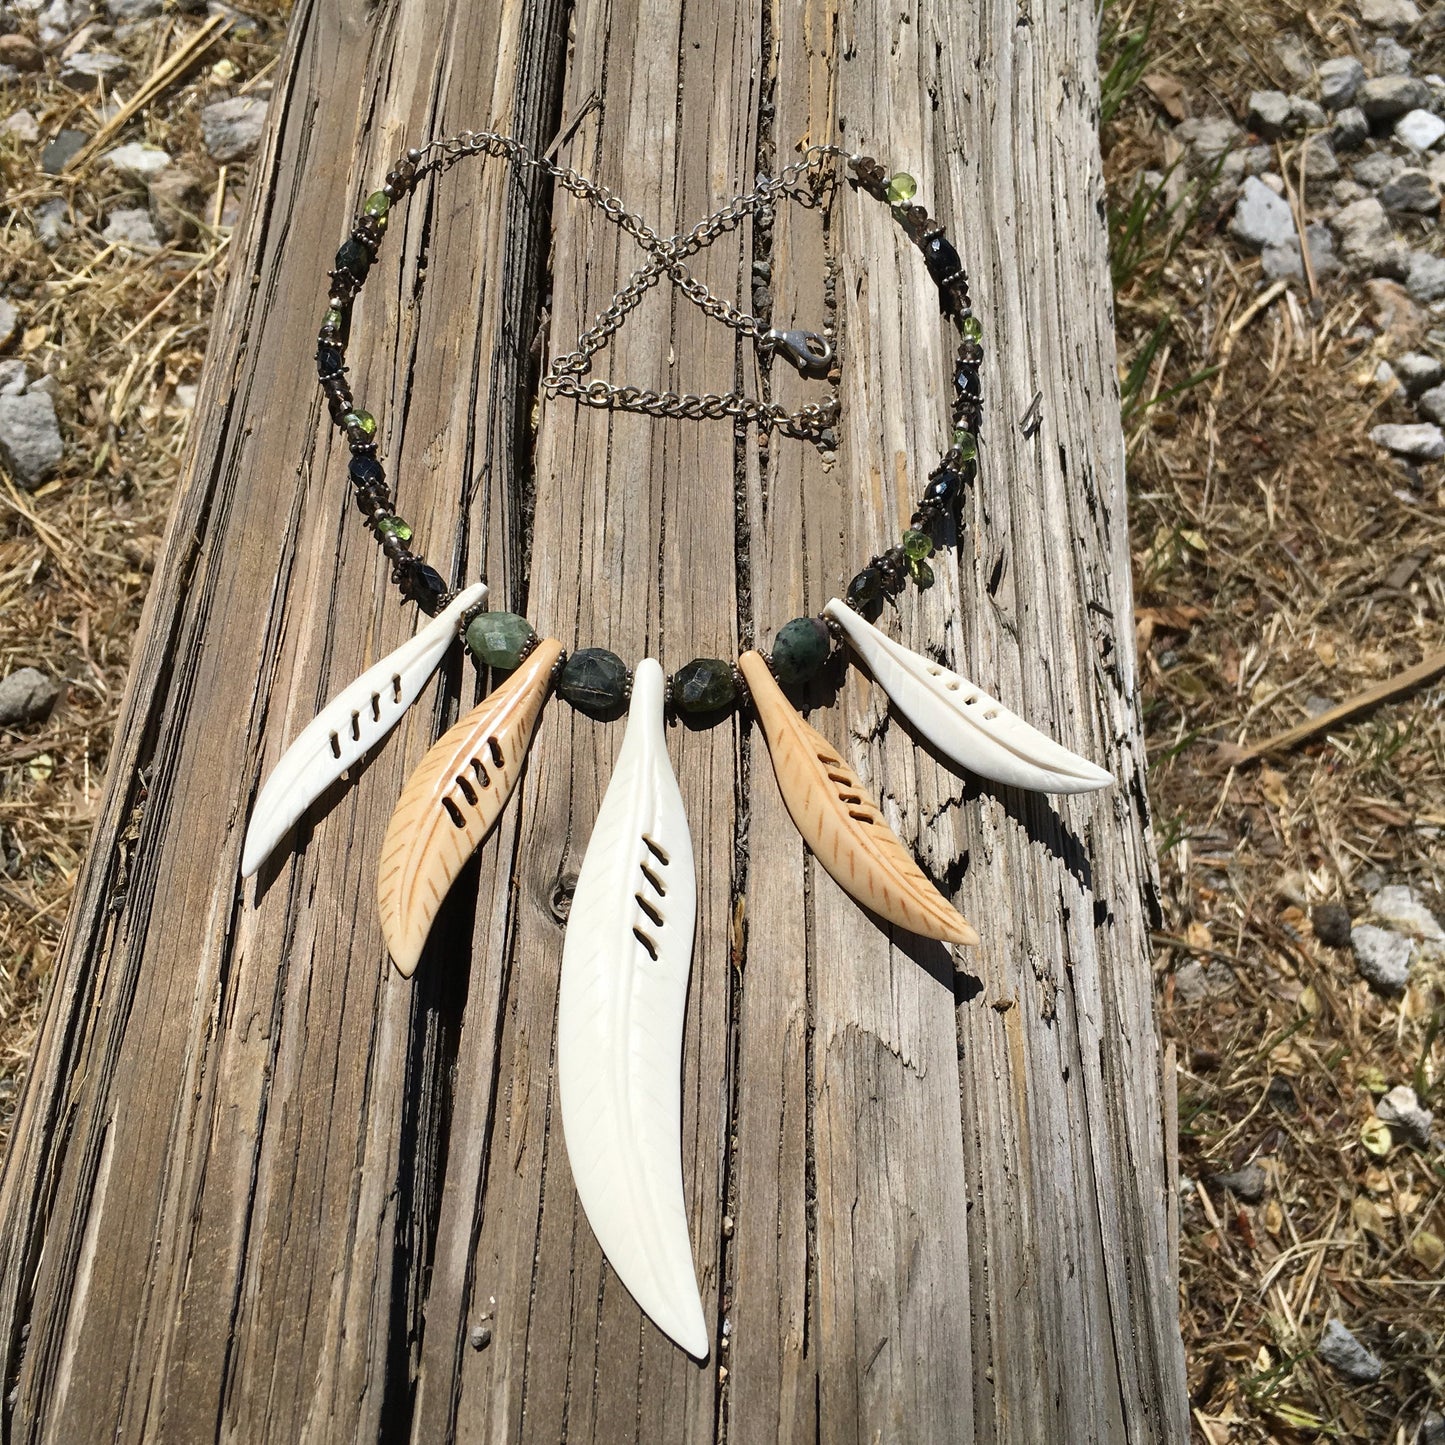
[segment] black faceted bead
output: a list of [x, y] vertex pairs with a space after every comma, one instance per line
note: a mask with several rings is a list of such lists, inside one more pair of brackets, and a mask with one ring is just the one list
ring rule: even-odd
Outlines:
[[584, 648], [569, 656], [558, 678], [557, 693], [583, 713], [603, 720], [619, 716], [626, 702], [628, 681], [626, 664], [614, 652], [600, 648]]
[[439, 611], [447, 589], [445, 581], [432, 567], [418, 559], [411, 558], [398, 566], [394, 578], [399, 583], [404, 599], [417, 602], [420, 609], [428, 615], [434, 615]]
[[368, 518], [390, 507], [391, 499], [384, 486], [368, 486], [357, 490], [356, 495], [357, 508]]
[[955, 375], [954, 383], [957, 394], [962, 400], [977, 401], [981, 398], [981, 385], [979, 376], [974, 368], [968, 365], [959, 368]]
[[943, 234], [936, 234], [924, 240], [921, 247], [927, 268], [933, 280], [941, 287], [948, 283], [962, 271], [962, 264], [958, 252]]
[[362, 455], [353, 455], [349, 467], [349, 475], [354, 484], [360, 487], [384, 486], [385, 480], [384, 468], [374, 456]]
[[335, 261], [336, 269], [353, 276], [358, 284], [365, 281], [372, 261], [371, 253], [365, 245], [353, 238], [346, 241], [337, 251]]
[[736, 699], [737, 689], [733, 665], [720, 659], [696, 658], [683, 665], [671, 678], [671, 694], [673, 705], [679, 712], [694, 715], [712, 713], [730, 705]]
[[319, 339], [316, 351], [316, 362], [319, 375], [324, 379], [341, 372], [345, 361], [345, 352], [339, 344]]
[[882, 587], [882, 576], [877, 568], [870, 566], [864, 569], [852, 579], [848, 585], [846, 600], [855, 610], [860, 610], [879, 599]]
[[984, 354], [982, 346], [976, 342], [969, 340], [964, 340], [959, 346], [957, 355], [960, 363], [977, 365], [981, 363]]
[[945, 470], [938, 473], [931, 479], [924, 493], [924, 501], [942, 504], [951, 503], [957, 496], [962, 484], [962, 478], [959, 473]]

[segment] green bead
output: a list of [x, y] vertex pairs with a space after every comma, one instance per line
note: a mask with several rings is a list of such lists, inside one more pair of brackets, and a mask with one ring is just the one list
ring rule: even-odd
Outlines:
[[910, 558], [908, 564], [910, 575], [920, 590], [926, 590], [933, 585], [935, 579], [933, 570], [928, 562], [921, 559]]
[[887, 185], [885, 195], [890, 204], [899, 205], [911, 200], [917, 192], [917, 185], [915, 179], [907, 173], [897, 173], [891, 177]]
[[373, 415], [363, 410], [354, 410], [344, 413], [341, 419], [341, 426], [353, 441], [369, 441], [375, 437], [377, 430], [377, 423]]
[[983, 337], [983, 327], [976, 316], [969, 314], [962, 319], [960, 326], [961, 332], [966, 339], [976, 343], [981, 342]]
[[371, 264], [371, 255], [366, 246], [356, 239], [347, 239], [336, 253], [335, 266], [337, 270], [350, 273], [359, 284], [365, 281]]
[[606, 649], [585, 648], [569, 656], [560, 674], [557, 686], [557, 693], [581, 712], [602, 719], [619, 716], [626, 701], [628, 682], [627, 668], [620, 657]]
[[413, 530], [409, 524], [399, 517], [391, 516], [381, 518], [376, 525], [376, 530], [379, 535], [395, 537], [402, 542], [409, 542], [413, 535]]
[[846, 593], [846, 599], [849, 605], [861, 611], [877, 601], [881, 594], [882, 580], [880, 572], [876, 567], [867, 566], [849, 582]]
[[952, 435], [952, 446], [959, 454], [961, 460], [973, 460], [977, 454], [977, 444], [976, 437], [965, 428], [956, 428]]
[[327, 311], [323, 319], [324, 326], [340, 329], [344, 327], [346, 320], [346, 315], [341, 309], [333, 307]]
[[536, 636], [535, 630], [525, 618], [514, 612], [480, 612], [468, 625], [465, 632], [466, 643], [479, 665], [502, 670], [512, 670], [518, 666], [523, 653]]
[[390, 207], [390, 198], [382, 191], [375, 191], [367, 199], [364, 206], [364, 214], [379, 218], [386, 216]]
[[933, 540], [925, 533], [915, 529], [909, 529], [903, 534], [902, 544], [905, 555], [910, 561], [921, 560], [930, 556], [934, 550]]
[[771, 654], [772, 669], [779, 681], [788, 686], [803, 683], [816, 676], [826, 662], [831, 644], [831, 638], [825, 623], [817, 617], [799, 617], [785, 624], [775, 637]]
[[730, 705], [736, 698], [737, 688], [732, 665], [720, 659], [696, 658], [687, 663], [674, 674], [671, 683], [672, 703], [679, 712], [696, 715], [715, 712]]

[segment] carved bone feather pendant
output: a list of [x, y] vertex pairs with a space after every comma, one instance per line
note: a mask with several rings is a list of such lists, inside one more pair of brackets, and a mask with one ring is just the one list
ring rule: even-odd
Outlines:
[[645, 658], [636, 668], [625, 738], [585, 854], [568, 919], [562, 958], [558, 1013], [558, 1086], [565, 1141], [579, 1199], [608, 1262], [641, 1308], [660, 1329], [696, 1358], [706, 1358], [710, 1346], [691, 1252], [681, 1164], [681, 1058], [696, 904], [693, 852], [682, 799], [668, 759], [663, 727], [665, 679], [657, 661]]
[[451, 603], [406, 642], [370, 668], [331, 700], [287, 749], [264, 784], [253, 807], [243, 848], [241, 872], [244, 877], [252, 876], [308, 807], [390, 731], [417, 697], [456, 636], [461, 615], [486, 597], [486, 585], [478, 583], [461, 591]]
[[780, 689], [763, 657], [751, 650], [738, 659], [770, 751], [781, 794], [799, 833], [822, 865], [845, 892], [882, 917], [923, 936], [960, 944], [978, 944], [978, 933], [934, 887], [889, 826], [855, 774], [826, 739], [803, 720]]
[[437, 741], [408, 779], [390, 819], [379, 860], [377, 895], [382, 930], [395, 965], [405, 977], [413, 974], [433, 920], [453, 881], [500, 816], [517, 782], [562, 649], [559, 641], [542, 639], [512, 675]]
[[1072, 793], [1101, 789], [1114, 781], [1111, 774], [1053, 741], [963, 677], [891, 639], [836, 598], [823, 610], [840, 628], [895, 706], [938, 750], [964, 770], [1001, 783], [1039, 792]]

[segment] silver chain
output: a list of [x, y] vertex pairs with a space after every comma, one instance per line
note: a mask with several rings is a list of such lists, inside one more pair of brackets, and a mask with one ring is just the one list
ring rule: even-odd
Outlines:
[[769, 205], [830, 158], [848, 158], [849, 152], [833, 144], [814, 144], [775, 176], [760, 178], [752, 191], [739, 195], [686, 230], [667, 238], [628, 208], [614, 192], [577, 171], [537, 155], [515, 137], [495, 132], [468, 130], [449, 138], [432, 140], [411, 154], [419, 164], [432, 152], [438, 167], [448, 167], [464, 157], [481, 154], [502, 158], [518, 168], [534, 168], [591, 205], [637, 242], [649, 258], [615, 294], [609, 305], [579, 337], [576, 349], [553, 359], [540, 384], [549, 395], [574, 398], [579, 404], [632, 411], [659, 417], [719, 420], [733, 418], [765, 430], [814, 440], [838, 418], [838, 399], [833, 392], [795, 411], [736, 392], [698, 394], [657, 391], [587, 378], [593, 359], [663, 276], [707, 315], [753, 341], [760, 354], [782, 354], [808, 376], [827, 371], [834, 353], [826, 337], [807, 331], [783, 331], [712, 293], [689, 269], [685, 260]]

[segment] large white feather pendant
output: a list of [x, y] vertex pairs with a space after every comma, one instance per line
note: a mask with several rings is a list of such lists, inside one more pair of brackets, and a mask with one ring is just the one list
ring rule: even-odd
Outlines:
[[558, 1012], [558, 1084], [565, 1142], [579, 1198], [596, 1238], [613, 1270], [656, 1325], [695, 1358], [707, 1357], [709, 1343], [689, 1240], [681, 1161], [681, 1059], [696, 902], [692, 846], [680, 792], [668, 760], [664, 732], [664, 680], [660, 664], [647, 658], [636, 667], [626, 734], [585, 854], [569, 915], [563, 951]]
[[253, 807], [243, 848], [242, 875], [252, 876], [311, 804], [391, 731], [416, 698], [456, 636], [462, 614], [486, 597], [486, 585], [478, 583], [461, 591], [446, 608], [397, 649], [379, 661], [333, 698], [287, 749], [262, 788]]
[[378, 867], [378, 911], [384, 937], [397, 969], [407, 977], [414, 972], [433, 921], [452, 883], [500, 816], [519, 779], [562, 647], [555, 639], [543, 639], [507, 680], [438, 739], [409, 778], [389, 820]]
[[805, 722], [782, 692], [761, 654], [748, 650], [738, 661], [749, 690], [753, 708], [764, 733], [781, 795], [802, 838], [825, 869], [845, 892], [885, 919], [924, 937], [970, 945], [980, 942], [976, 930], [931, 883], [893, 831], [855, 773], [822, 735]]
[[1110, 773], [1054, 742], [962, 676], [892, 640], [836, 598], [823, 610], [839, 627], [896, 707], [938, 750], [964, 770], [1001, 783], [1039, 792], [1072, 793], [1101, 789], [1114, 781]]

